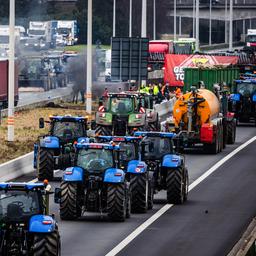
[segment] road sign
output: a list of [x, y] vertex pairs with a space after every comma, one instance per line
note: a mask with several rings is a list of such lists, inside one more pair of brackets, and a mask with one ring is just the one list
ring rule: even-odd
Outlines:
[[123, 81], [134, 80], [139, 81], [147, 79], [148, 55], [149, 39], [147, 38], [125, 38], [113, 37], [112, 39], [111, 72], [111, 80], [116, 80]]

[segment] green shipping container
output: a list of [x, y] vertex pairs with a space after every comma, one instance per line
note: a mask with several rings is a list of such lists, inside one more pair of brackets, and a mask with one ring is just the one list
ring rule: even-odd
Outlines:
[[234, 79], [239, 79], [240, 74], [238, 68], [185, 68], [184, 71], [184, 83], [183, 92], [190, 91], [191, 86], [193, 85], [198, 87], [198, 83], [199, 81], [203, 81], [205, 85], [205, 89], [212, 90], [214, 84], [219, 83], [225, 82], [228, 86], [232, 86]]

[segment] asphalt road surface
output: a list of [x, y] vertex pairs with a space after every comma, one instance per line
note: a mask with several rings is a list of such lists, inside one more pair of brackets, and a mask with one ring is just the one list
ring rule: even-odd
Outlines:
[[72, 92], [72, 86], [71, 84], [66, 87], [60, 88], [59, 88], [47, 91], [31, 91], [23, 92], [25, 91], [19, 92], [19, 99], [18, 106], [24, 106], [29, 104], [36, 103], [47, 100], [53, 99], [57, 97], [66, 96], [71, 94]]
[[[52, 198], [50, 204], [51, 212], [55, 213], [60, 227], [62, 246], [62, 255], [86, 256], [119, 255], [152, 255], [164, 256], [169, 255], [182, 256], [187, 255], [191, 256], [208, 255], [226, 255], [238, 240], [256, 213], [256, 188], [255, 184], [256, 176], [255, 161], [256, 143], [255, 141], [249, 145], [228, 160], [213, 173], [191, 190], [188, 202], [180, 206], [166, 205], [165, 200], [166, 196], [164, 192], [156, 194], [154, 208], [146, 214], [135, 214], [123, 223], [109, 222], [106, 217], [98, 214], [90, 214], [77, 221], [60, 221], [58, 211], [58, 206], [53, 203]], [[186, 161], [189, 172], [190, 184], [206, 173], [213, 166], [228, 155], [235, 149], [256, 135], [256, 129], [252, 127], [239, 127], [237, 131], [237, 142], [233, 145], [229, 145], [222, 153], [215, 155], [208, 155], [200, 150], [186, 153]], [[29, 181], [36, 178], [35, 172], [18, 179], [20, 181]], [[144, 229], [142, 225], [146, 221], [151, 221], [153, 215], [159, 217], [150, 225]], [[167, 211], [160, 216], [158, 211], [162, 207]], [[133, 232], [137, 228], [142, 231], [137, 237]], [[127, 246], [122, 249], [122, 239], [126, 239]], [[53, 190], [60, 182], [52, 182]], [[56, 176], [61, 176], [61, 172], [57, 172]], [[111, 251], [116, 247], [117, 251]]]

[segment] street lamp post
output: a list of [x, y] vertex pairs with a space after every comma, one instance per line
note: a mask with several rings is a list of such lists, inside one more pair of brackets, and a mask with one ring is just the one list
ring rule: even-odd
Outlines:
[[195, 0], [193, 0], [193, 16], [192, 14], [193, 18], [192, 21], [193, 19], [192, 23], [193, 29], [192, 28], [193, 34], [193, 38], [195, 38]]
[[199, 49], [199, 0], [196, 0], [196, 50], [198, 53]]
[[9, 67], [8, 76], [9, 80], [8, 87], [8, 132], [7, 139], [10, 143], [14, 141], [14, 97], [15, 77], [15, 65], [14, 61], [15, 57], [15, 0], [10, 0], [9, 21]]
[[130, 0], [129, 16], [129, 37], [132, 37], [132, 0]]
[[142, 0], [142, 16], [141, 31], [141, 37], [146, 37], [147, 35], [147, 0]]
[[177, 32], [176, 29], [177, 25], [176, 24], [177, 10], [177, 5], [176, 0], [174, 0], [174, 40], [176, 40], [176, 36]]
[[117, 36], [116, 35], [116, 0], [113, 0], [113, 37]]
[[86, 94], [87, 94], [86, 106], [86, 110], [88, 114], [91, 114], [92, 108], [92, 0], [88, 0], [88, 4], [87, 25], [87, 90]]
[[212, 43], [212, 0], [209, 0], [210, 3], [209, 8], [209, 45], [213, 44]]
[[225, 0], [225, 42], [227, 45], [228, 41], [228, 25], [227, 21], [228, 17], [228, 0]]
[[153, 39], [156, 40], [156, 0], [153, 0]]
[[233, 0], [230, 0], [230, 15], [229, 20], [230, 18], [229, 23], [229, 51], [232, 51], [233, 45]]

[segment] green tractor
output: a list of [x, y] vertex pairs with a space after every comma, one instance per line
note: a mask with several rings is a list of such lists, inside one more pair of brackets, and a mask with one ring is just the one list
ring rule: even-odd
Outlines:
[[142, 93], [135, 91], [127, 91], [129, 92], [115, 93], [111, 93], [106, 96], [102, 97], [98, 110], [96, 113], [96, 134], [108, 136], [115, 135], [119, 136], [132, 135], [136, 130], [140, 130], [159, 131], [160, 127], [159, 118], [158, 114], [154, 108], [154, 97], [151, 95], [146, 93]]
[[106, 96], [103, 96], [100, 105], [96, 114], [96, 126], [95, 133], [98, 135], [104, 135], [108, 136], [113, 135], [124, 136], [128, 134], [133, 134], [137, 130], [145, 130], [147, 125], [146, 118], [146, 112], [140, 103], [138, 95], [134, 94], [120, 93], [111, 93]]

